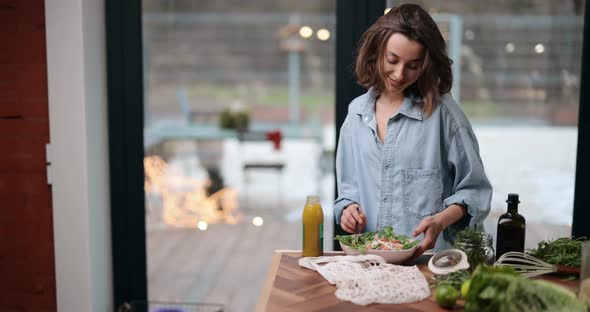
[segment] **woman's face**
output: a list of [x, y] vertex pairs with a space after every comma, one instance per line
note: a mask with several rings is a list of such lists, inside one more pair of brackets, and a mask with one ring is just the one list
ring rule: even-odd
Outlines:
[[387, 42], [385, 49], [384, 64], [385, 86], [389, 92], [398, 93], [402, 93], [407, 87], [411, 85], [419, 78], [424, 57], [424, 46], [418, 42], [410, 40], [405, 36], [399, 33], [395, 33], [390, 36]]

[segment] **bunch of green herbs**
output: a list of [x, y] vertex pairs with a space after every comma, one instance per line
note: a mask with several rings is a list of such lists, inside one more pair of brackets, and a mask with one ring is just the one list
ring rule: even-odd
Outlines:
[[569, 237], [563, 237], [553, 240], [541, 241], [535, 249], [528, 249], [527, 253], [534, 257], [551, 264], [556, 265], [560, 265], [576, 267], [580, 267], [581, 257], [581, 247], [584, 239], [576, 239]]
[[486, 252], [484, 237], [485, 233], [475, 229], [468, 227], [456, 233], [454, 247], [458, 249], [463, 250], [467, 256], [470, 267], [471, 270], [481, 264], [486, 264], [487, 257]]
[[470, 272], [467, 270], [460, 270], [444, 275], [433, 275], [433, 283], [429, 286], [433, 287], [437, 287], [444, 284], [447, 284], [458, 290], [460, 290], [464, 282], [470, 278]]
[[565, 288], [547, 281], [528, 279], [517, 274], [512, 268], [504, 267], [497, 267], [479, 266], [472, 275], [468, 291], [465, 297], [465, 311], [490, 312], [533, 312], [575, 311], [586, 312], [586, 305], [576, 297], [575, 293]]

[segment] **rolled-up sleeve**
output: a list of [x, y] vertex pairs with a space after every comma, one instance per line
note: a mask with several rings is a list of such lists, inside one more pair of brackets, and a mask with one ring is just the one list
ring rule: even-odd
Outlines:
[[338, 196], [334, 203], [334, 215], [337, 224], [340, 224], [340, 219], [344, 208], [353, 203], [359, 203], [358, 186], [355, 178], [354, 154], [350, 131], [348, 131], [348, 123], [346, 119], [341, 129], [336, 155], [336, 175], [338, 191]]
[[492, 187], [485, 173], [484, 167], [479, 152], [479, 148], [476, 137], [470, 127], [460, 127], [453, 136], [449, 147], [448, 160], [454, 174], [454, 178], [451, 195], [444, 200], [444, 207], [454, 204], [458, 204], [466, 207], [467, 213], [462, 219], [450, 226], [451, 232], [453, 229], [456, 231], [468, 226], [483, 229], [483, 221], [488, 216], [490, 209], [492, 193]]

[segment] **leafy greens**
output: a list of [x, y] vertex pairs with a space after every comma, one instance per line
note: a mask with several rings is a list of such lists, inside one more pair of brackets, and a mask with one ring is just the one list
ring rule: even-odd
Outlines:
[[519, 276], [512, 268], [479, 266], [473, 274], [465, 301], [465, 311], [501, 312], [564, 311], [586, 311], [585, 304], [576, 298], [575, 294], [567, 289], [555, 284], [546, 281], [529, 279]]
[[396, 245], [401, 245], [401, 250], [406, 250], [416, 246], [419, 242], [419, 240], [403, 235], [395, 234], [392, 227], [386, 226], [380, 231], [375, 232], [373, 231], [369, 231], [361, 234], [347, 235], [337, 235], [334, 239], [339, 241], [351, 248], [364, 252], [370, 249], [375, 249], [377, 241], [384, 241], [395, 242]]
[[576, 267], [580, 267], [582, 239], [575, 239], [568, 237], [562, 237], [551, 241], [541, 241], [536, 249], [531, 249], [527, 250], [527, 253], [541, 260], [554, 265], [562, 265]]

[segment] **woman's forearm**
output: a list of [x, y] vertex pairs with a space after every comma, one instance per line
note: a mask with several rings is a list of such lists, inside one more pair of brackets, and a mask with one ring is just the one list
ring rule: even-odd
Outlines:
[[435, 218], [439, 219], [440, 224], [445, 228], [461, 219], [466, 213], [466, 208], [460, 205], [456, 204], [450, 205], [444, 210], [434, 216]]

